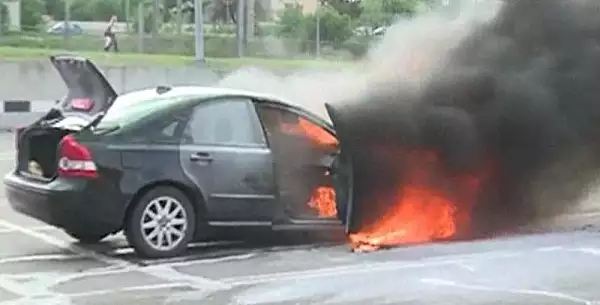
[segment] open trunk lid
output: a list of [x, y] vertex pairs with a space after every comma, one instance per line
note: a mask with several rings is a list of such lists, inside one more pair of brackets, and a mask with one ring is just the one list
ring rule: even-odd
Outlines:
[[95, 117], [108, 110], [118, 95], [108, 81], [96, 66], [86, 58], [69, 55], [59, 55], [50, 57], [51, 62], [62, 78], [68, 90], [66, 97], [56, 106], [29, 126], [17, 130], [16, 143], [18, 154], [17, 172], [42, 179], [50, 179], [55, 175], [57, 163], [57, 151], [59, 142], [65, 135], [82, 130], [86, 126], [93, 122]]
[[60, 109], [63, 112], [79, 112], [92, 116], [96, 114], [107, 110], [118, 96], [114, 89], [105, 77], [100, 71], [92, 62], [85, 58], [71, 55], [58, 55], [49, 57], [51, 62], [60, 75], [68, 89], [68, 93], [64, 100], [60, 103]]

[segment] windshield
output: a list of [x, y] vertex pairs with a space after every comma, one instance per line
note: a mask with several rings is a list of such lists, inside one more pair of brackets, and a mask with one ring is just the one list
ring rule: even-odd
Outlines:
[[125, 126], [164, 109], [171, 107], [184, 100], [190, 98], [186, 96], [178, 96], [176, 97], [165, 97], [150, 99], [146, 99], [124, 100], [117, 98], [113, 107], [108, 110], [100, 122], [96, 125], [96, 129], [105, 129]]

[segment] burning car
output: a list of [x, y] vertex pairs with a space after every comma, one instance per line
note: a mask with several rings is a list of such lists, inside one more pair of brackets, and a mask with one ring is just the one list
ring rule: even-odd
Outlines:
[[344, 196], [338, 196], [337, 205], [334, 184], [339, 183], [331, 171], [339, 151], [336, 133], [331, 124], [310, 112], [270, 96], [229, 89], [201, 87], [159, 87], [118, 95], [97, 67], [87, 59], [73, 56], [52, 56], [51, 61], [62, 77], [68, 89], [68, 95], [45, 115], [29, 126], [19, 130], [16, 137], [18, 156], [16, 168], [3, 179], [8, 200], [16, 211], [62, 229], [75, 239], [87, 243], [94, 243], [123, 230], [129, 243], [139, 255], [147, 257], [168, 257], [181, 254], [191, 240], [207, 237], [213, 227], [264, 227], [276, 229], [315, 229], [340, 226], [340, 210], [346, 211]]

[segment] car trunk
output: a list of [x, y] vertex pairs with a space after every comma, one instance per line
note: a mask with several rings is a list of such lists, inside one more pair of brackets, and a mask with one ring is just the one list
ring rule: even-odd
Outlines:
[[41, 127], [39, 128], [33, 128], [22, 134], [19, 147], [19, 161], [18, 168], [20, 173], [43, 179], [52, 179], [56, 174], [58, 159], [58, 146], [61, 140], [64, 136], [73, 132], [73, 130], [49, 127]]
[[45, 180], [50, 180], [56, 175], [58, 163], [58, 145], [64, 136], [81, 130], [91, 123], [98, 114], [107, 110], [117, 96], [115, 91], [97, 68], [88, 59], [70, 56], [52, 56], [50, 60], [61, 76], [68, 90], [66, 97], [41, 118], [29, 126], [18, 130], [16, 137], [16, 144], [18, 152], [18, 162], [17, 169], [18, 173]]

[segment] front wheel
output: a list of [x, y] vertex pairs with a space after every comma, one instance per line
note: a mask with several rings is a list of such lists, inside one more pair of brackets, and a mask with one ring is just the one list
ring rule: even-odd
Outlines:
[[189, 242], [193, 238], [195, 229], [195, 214], [193, 206], [187, 196], [177, 189], [172, 187], [158, 187], [149, 191], [137, 202], [126, 220], [125, 233], [128, 242], [140, 256], [151, 258], [163, 258], [177, 256], [185, 251]]

